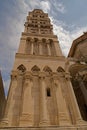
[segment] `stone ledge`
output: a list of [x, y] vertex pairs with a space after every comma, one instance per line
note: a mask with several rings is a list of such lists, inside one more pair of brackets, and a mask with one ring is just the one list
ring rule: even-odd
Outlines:
[[16, 53], [15, 58], [23, 58], [28, 59], [26, 58], [31, 59], [29, 58], [34, 59], [38, 59], [45, 60], [43, 59], [47, 60], [45, 59], [50, 60], [56, 61], [55, 60], [65, 61], [66, 60], [64, 56], [49, 56], [45, 55], [47, 56], [41, 55], [33, 55], [21, 53]]
[[76, 126], [69, 126], [71, 127], [67, 126], [63, 127], [65, 126], [61, 127], [63, 126], [50, 126], [52, 127], [49, 126], [47, 127], [6, 127], [0, 128], [0, 130], [87, 130], [87, 126], [78, 126], [74, 127]]

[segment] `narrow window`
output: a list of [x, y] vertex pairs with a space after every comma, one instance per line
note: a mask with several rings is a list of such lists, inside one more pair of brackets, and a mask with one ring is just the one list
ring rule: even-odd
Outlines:
[[50, 97], [51, 96], [50, 89], [51, 88], [47, 88], [47, 96]]

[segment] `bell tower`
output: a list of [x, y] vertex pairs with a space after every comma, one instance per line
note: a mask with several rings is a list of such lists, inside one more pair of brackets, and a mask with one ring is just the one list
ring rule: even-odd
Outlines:
[[[25, 24], [24, 23], [25, 28], [24, 33], [23, 31], [21, 41], [19, 48], [18, 53], [22, 53], [31, 55], [35, 56], [33, 55], [42, 56], [62, 56], [62, 54], [60, 48], [58, 44], [57, 38], [53, 33], [53, 27], [50, 22], [50, 20], [48, 16], [48, 14], [44, 13], [42, 10], [36, 9], [28, 14], [30, 15], [28, 16], [27, 17]], [[26, 40], [23, 39], [26, 37]], [[24, 42], [25, 40], [26, 44]], [[52, 37], [54, 38], [51, 38]]]
[[6, 126], [11, 127], [28, 127], [32, 128], [39, 129], [42, 127], [46, 127], [50, 126], [50, 127], [54, 128], [54, 126], [60, 126], [61, 128], [57, 130], [66, 130], [62, 127], [70, 128], [73, 125], [79, 124], [79, 122], [83, 122], [81, 116], [75, 96], [73, 90], [72, 85], [70, 80], [70, 76], [66, 68], [66, 59], [62, 54], [57, 36], [53, 34], [53, 27], [48, 16], [48, 14], [39, 9], [35, 9], [31, 12], [30, 12], [26, 19], [26, 21], [24, 25], [25, 27], [24, 31], [21, 36], [18, 52], [16, 53], [15, 58], [14, 65], [11, 74], [11, 81], [8, 94], [6, 107], [3, 119], [2, 118], [1, 124], [6, 127]]

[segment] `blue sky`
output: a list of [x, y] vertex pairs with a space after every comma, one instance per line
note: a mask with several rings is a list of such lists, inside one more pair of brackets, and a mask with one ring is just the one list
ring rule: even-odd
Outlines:
[[67, 56], [73, 40], [87, 31], [87, 0], [0, 0], [0, 69], [2, 73], [5, 90], [6, 95], [7, 94], [10, 78], [10, 74], [14, 62], [15, 54], [17, 51], [21, 35], [21, 31], [22, 33], [24, 29], [24, 24], [26, 20], [26, 16], [27, 16], [29, 11], [31, 11], [36, 8], [40, 8], [41, 9], [45, 12], [48, 13], [51, 20], [54, 28], [54, 32], [58, 37], [60, 44], [60, 46], [64, 55]]

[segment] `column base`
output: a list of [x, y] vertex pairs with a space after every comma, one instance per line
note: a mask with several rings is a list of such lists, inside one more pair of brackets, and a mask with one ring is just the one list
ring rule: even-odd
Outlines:
[[83, 119], [79, 119], [76, 121], [76, 125], [87, 125], [87, 121], [81, 120]]
[[19, 126], [21, 127], [32, 126], [33, 124], [33, 119], [31, 114], [24, 114], [20, 117], [20, 121]]
[[58, 115], [59, 121], [59, 125], [62, 126], [70, 126], [71, 124], [70, 120], [65, 113], [60, 113], [62, 114]]
[[39, 126], [50, 126], [49, 123], [49, 121], [47, 120], [42, 120], [44, 121], [40, 121]]
[[0, 127], [10, 126], [9, 125], [9, 123], [8, 118], [3, 118], [0, 123]]

